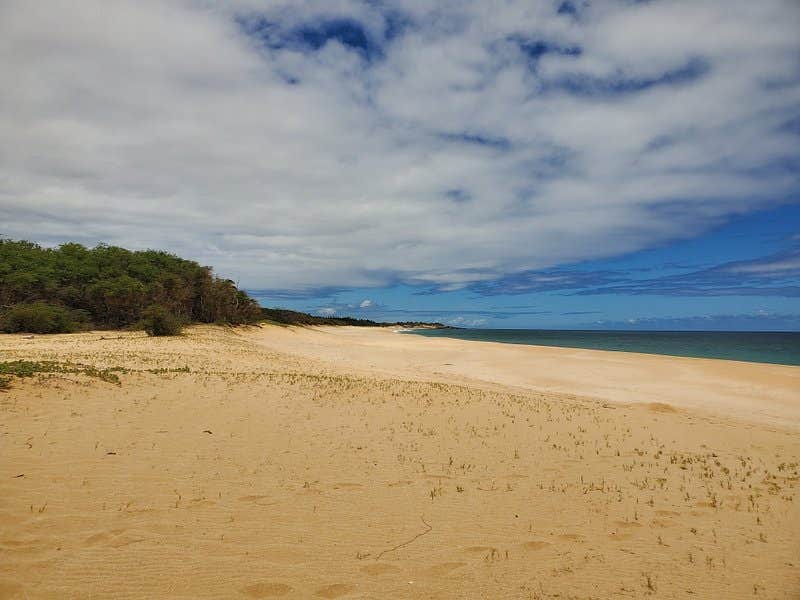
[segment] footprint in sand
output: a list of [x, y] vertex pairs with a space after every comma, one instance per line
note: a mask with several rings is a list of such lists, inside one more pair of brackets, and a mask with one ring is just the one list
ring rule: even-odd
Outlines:
[[426, 573], [433, 576], [443, 576], [447, 575], [456, 570], [466, 565], [466, 563], [462, 562], [447, 562], [440, 564], [436, 565], [426, 570]]
[[583, 536], [579, 534], [574, 534], [570, 533], [568, 534], [562, 534], [558, 536], [560, 539], [568, 541], [573, 541], [578, 542], [583, 541]]
[[667, 519], [654, 519], [650, 522], [652, 527], [662, 528], [673, 527], [677, 524]]
[[315, 595], [323, 598], [330, 599], [338, 598], [349, 594], [355, 591], [357, 589], [353, 585], [337, 583], [326, 586], [316, 590]]
[[250, 585], [242, 589], [242, 592], [246, 595], [252, 598], [263, 598], [284, 596], [293, 590], [291, 586], [281, 583], [262, 582]]
[[672, 516], [677, 517], [681, 515], [681, 513], [675, 511], [669, 510], [659, 510], [655, 511], [658, 516], [668, 517]]
[[369, 575], [375, 576], [398, 571], [398, 567], [392, 565], [380, 563], [376, 563], [367, 565], [361, 568], [361, 571]]
[[535, 541], [524, 542], [523, 547], [527, 550], [535, 551], [540, 550], [550, 545], [549, 542], [534, 540]]

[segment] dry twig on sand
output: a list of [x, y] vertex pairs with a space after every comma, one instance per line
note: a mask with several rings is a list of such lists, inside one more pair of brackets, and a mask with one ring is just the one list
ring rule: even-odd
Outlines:
[[390, 549], [385, 550], [381, 552], [376, 556], [375, 560], [379, 560], [383, 555], [387, 554], [409, 545], [432, 530], [432, 526], [428, 524], [425, 520], [424, 515], [420, 518], [427, 529], [423, 532], [419, 533], [409, 540], [398, 545]]

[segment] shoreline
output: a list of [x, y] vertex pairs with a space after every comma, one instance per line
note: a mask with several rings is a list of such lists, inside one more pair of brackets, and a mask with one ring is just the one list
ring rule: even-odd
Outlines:
[[289, 337], [278, 334], [256, 338], [269, 348], [273, 337], [275, 346], [308, 357], [362, 370], [368, 364], [382, 373], [496, 385], [523, 390], [569, 394], [602, 401], [629, 404], [645, 403], [642, 398], [703, 414], [800, 430], [800, 366], [618, 351], [521, 344], [411, 335], [388, 335], [388, 330], [322, 326], [299, 329]]
[[[0, 334], [1, 360], [53, 361], [87, 367], [14, 379], [8, 392], [0, 393], [0, 437], [5, 461], [0, 461], [0, 597], [6, 599], [89, 598], [407, 598], [412, 599], [648, 597], [751, 598], [791, 598], [800, 590], [796, 565], [800, 523], [800, 438], [792, 422], [798, 399], [780, 400], [800, 369], [738, 364], [599, 351], [484, 344], [392, 334], [390, 329], [197, 326], [174, 338], [150, 338], [140, 332], [101, 332], [33, 337]], [[708, 411], [694, 408], [692, 398], [717, 397]], [[740, 398], [731, 404], [728, 392], [738, 387]]]
[[[446, 337], [465, 341], [488, 342], [538, 347], [594, 350], [609, 352], [624, 352], [629, 353], [673, 357], [718, 360], [762, 364], [768, 364], [800, 367], [800, 362], [789, 362], [783, 360], [750, 359], [733, 356], [720, 356], [673, 352], [651, 351], [633, 348], [613, 347], [598, 347], [587, 345], [578, 345], [566, 343], [538, 343], [527, 341], [465, 337], [443, 334], [423, 337]], [[800, 344], [800, 332], [784, 331], [743, 332], [733, 331], [673, 331], [655, 330], [651, 331], [637, 330], [633, 331], [621, 330], [556, 330], [506, 329], [461, 329], [467, 332], [480, 331], [508, 333], [523, 332], [534, 332], [546, 334], [593, 334], [604, 335], [635, 336], [685, 334], [704, 334], [730, 336], [755, 334], [760, 335], [796, 335]], [[397, 332], [404, 333], [414, 333], [416, 329], [408, 329]]]

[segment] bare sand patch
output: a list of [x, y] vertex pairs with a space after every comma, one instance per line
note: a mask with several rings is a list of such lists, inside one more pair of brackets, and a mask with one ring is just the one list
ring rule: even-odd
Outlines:
[[0, 398], [0, 598], [392, 598], [588, 598], [605, 597], [790, 598], [799, 597], [800, 463], [798, 368], [554, 349], [521, 348], [401, 335], [382, 330], [193, 327], [180, 338], [151, 339], [137, 333], [42, 336], [0, 336], [2, 360], [54, 360], [121, 369], [119, 384], [77, 374], [55, 374], [18, 380]]

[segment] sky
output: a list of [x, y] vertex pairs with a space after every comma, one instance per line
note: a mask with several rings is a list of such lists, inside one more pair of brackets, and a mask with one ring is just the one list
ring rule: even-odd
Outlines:
[[52, 245], [69, 241], [164, 249], [209, 265], [247, 290], [264, 305], [384, 320], [428, 320], [472, 327], [800, 330], [800, 7], [796, 0], [668, 0], [386, 1], [148, 0], [2, 1], [0, 11], [0, 235]]

